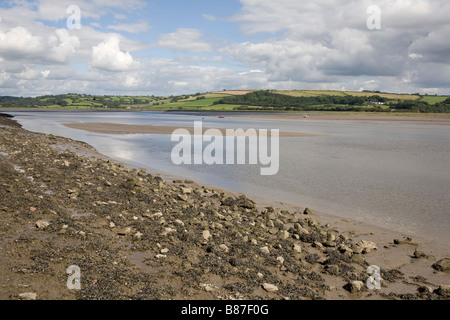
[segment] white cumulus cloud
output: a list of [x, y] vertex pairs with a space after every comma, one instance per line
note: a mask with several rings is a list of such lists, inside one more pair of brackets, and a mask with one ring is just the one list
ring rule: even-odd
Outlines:
[[126, 71], [134, 69], [138, 67], [139, 63], [135, 61], [129, 52], [121, 51], [120, 46], [120, 39], [117, 37], [112, 37], [92, 48], [91, 67], [96, 68], [101, 70], [117, 72], [120, 71]]

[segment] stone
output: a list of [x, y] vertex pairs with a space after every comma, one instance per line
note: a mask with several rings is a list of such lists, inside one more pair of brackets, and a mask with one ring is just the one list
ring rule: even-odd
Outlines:
[[135, 233], [133, 237], [138, 240], [140, 240], [142, 238], [143, 234], [142, 233], [138, 231], [138, 232]]
[[357, 263], [363, 264], [364, 262], [365, 264], [365, 259], [363, 255], [361, 254], [354, 254], [351, 256], [351, 260]]
[[203, 239], [208, 240], [210, 240], [208, 239], [212, 236], [209, 230], [204, 230], [202, 233], [202, 235]]
[[179, 199], [183, 201], [187, 201], [187, 199], [188, 199], [186, 195], [182, 194], [179, 194], [177, 195], [178, 199]]
[[160, 252], [161, 254], [165, 254], [169, 252], [169, 249], [167, 248], [163, 248], [165, 249], [161, 249]]
[[356, 245], [356, 246], [361, 248], [363, 254], [368, 253], [373, 250], [377, 250], [377, 248], [376, 243], [375, 243], [371, 241], [364, 240], [360, 240]]
[[401, 240], [398, 239], [394, 239], [394, 244], [401, 245], [401, 244], [405, 244], [417, 246], [418, 244], [416, 242], [415, 243], [411, 237], [406, 237], [405, 239]]
[[265, 283], [261, 286], [268, 292], [274, 292], [278, 291], [278, 287], [272, 284], [266, 283]]
[[50, 223], [45, 220], [40, 220], [36, 222], [36, 227], [39, 229], [44, 229], [50, 225]]
[[302, 252], [302, 248], [301, 245], [296, 243], [296, 244], [293, 245], [293, 250], [298, 253], [301, 253]]
[[420, 293], [432, 293], [433, 291], [433, 289], [429, 286], [421, 286], [416, 290]]
[[436, 262], [432, 267], [437, 270], [440, 271], [446, 271], [450, 270], [450, 260], [449, 258], [445, 258]]
[[172, 228], [168, 227], [163, 229], [165, 230], [160, 234], [163, 236], [165, 236], [172, 232], [176, 232], [176, 230]]
[[439, 295], [443, 297], [448, 298], [450, 297], [450, 285], [440, 285], [438, 289], [435, 290], [435, 292]]
[[260, 251], [265, 254], [269, 254], [270, 252], [268, 247], [266, 246], [264, 246], [260, 248]]
[[228, 245], [227, 247], [225, 244], [220, 244], [222, 245], [219, 245], [220, 250], [221, 249], [226, 253], [230, 252], [229, 251]]
[[125, 228], [124, 228], [120, 230], [119, 230], [117, 234], [122, 236], [126, 236], [131, 234], [132, 230], [132, 228], [131, 227], [127, 227]]
[[414, 258], [427, 258], [428, 256], [424, 253], [423, 252], [416, 249], [415, 248], [414, 255], [413, 253]]
[[188, 187], [182, 187], [182, 193], [185, 194], [191, 194], [193, 192], [192, 188]]
[[364, 287], [364, 283], [361, 281], [355, 280], [347, 283], [344, 287], [344, 289], [354, 294], [355, 293], [361, 292]]
[[323, 249], [323, 247], [322, 243], [318, 242], [319, 241], [314, 241], [313, 243], [313, 247], [315, 247], [319, 249]]
[[276, 260], [280, 262], [282, 265], [284, 262], [284, 258], [282, 256], [278, 256]]
[[24, 292], [26, 293], [22, 293], [18, 295], [21, 300], [36, 300], [37, 298], [37, 294], [32, 292]]
[[305, 208], [304, 212], [302, 213], [305, 215], [315, 215], [315, 213], [309, 208]]

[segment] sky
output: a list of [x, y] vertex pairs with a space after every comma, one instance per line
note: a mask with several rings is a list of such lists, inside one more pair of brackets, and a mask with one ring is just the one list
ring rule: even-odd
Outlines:
[[314, 1], [292, 0], [155, 0], [151, 1], [133, 0], [35, 0], [0, 0], [0, 95], [27, 96], [72, 93], [104, 95], [176, 95], [224, 90], [267, 89], [291, 90], [299, 89], [354, 90], [377, 90], [385, 92], [433, 94], [450, 94], [450, 2], [446, 0], [318, 0]]

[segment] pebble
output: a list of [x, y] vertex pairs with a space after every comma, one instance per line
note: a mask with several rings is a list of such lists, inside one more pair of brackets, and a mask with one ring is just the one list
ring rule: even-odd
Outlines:
[[36, 227], [39, 229], [44, 229], [50, 225], [50, 223], [45, 220], [40, 220], [36, 222]]
[[265, 283], [262, 285], [264, 289], [268, 292], [274, 292], [278, 291], [278, 287], [272, 284], [266, 283]]
[[228, 253], [229, 251], [228, 245], [227, 247], [225, 244], [222, 244], [218, 246], [225, 252]]
[[302, 248], [300, 244], [294, 244], [293, 247], [294, 251], [298, 253], [301, 253], [302, 252]]
[[23, 300], [36, 300], [37, 298], [37, 294], [32, 292], [27, 292], [19, 294], [19, 298]]
[[209, 240], [209, 239], [211, 236], [211, 234], [209, 230], [205, 230], [202, 232], [202, 236], [205, 240]]
[[347, 283], [343, 288], [352, 293], [355, 293], [360, 292], [363, 288], [364, 287], [364, 283], [361, 281], [355, 280]]
[[267, 246], [264, 246], [260, 248], [260, 251], [265, 254], [269, 254], [270, 252]]

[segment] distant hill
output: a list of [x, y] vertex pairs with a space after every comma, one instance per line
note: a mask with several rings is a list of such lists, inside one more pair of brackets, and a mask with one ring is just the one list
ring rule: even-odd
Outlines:
[[373, 91], [349, 91], [315, 90], [225, 90], [219, 92], [199, 93], [174, 96], [101, 96], [69, 93], [61, 95], [48, 95], [36, 97], [22, 97], [0, 96], [0, 108], [28, 109], [73, 110], [105, 110], [109, 109], [183, 111], [216, 111], [220, 112], [231, 111], [296, 112], [312, 111], [341, 112], [345, 111], [360, 112], [417, 112], [450, 113], [450, 96], [433, 96], [414, 94], [402, 94]]

